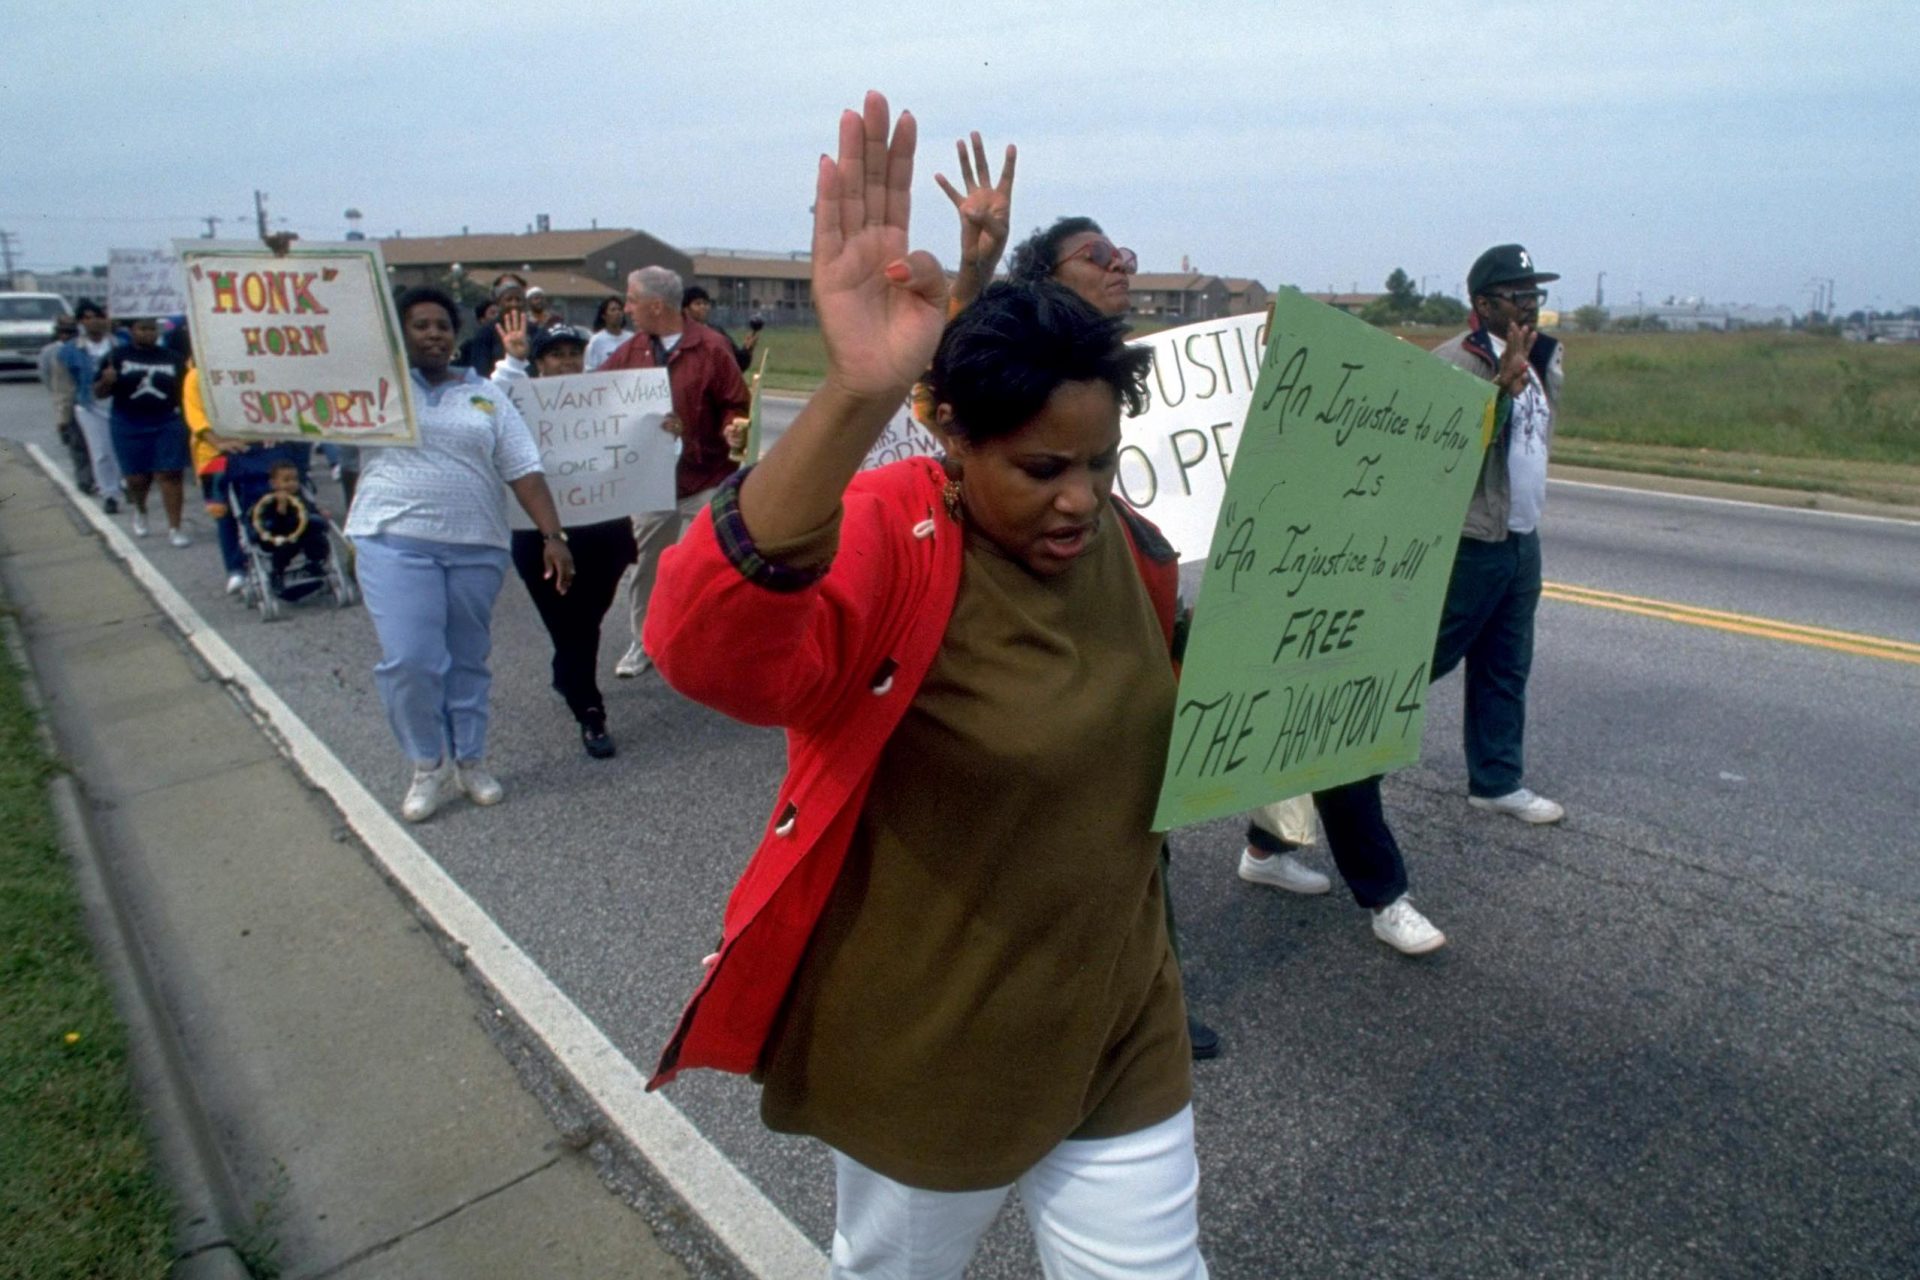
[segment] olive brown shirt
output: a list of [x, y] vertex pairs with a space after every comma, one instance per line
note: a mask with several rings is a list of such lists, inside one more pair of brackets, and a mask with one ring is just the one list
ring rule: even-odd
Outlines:
[[1039, 578], [977, 537], [970, 536], [957, 600], [938, 656], [882, 756], [856, 834], [761, 1061], [763, 1119], [775, 1130], [811, 1134], [894, 1180], [937, 1191], [978, 1189], [1010, 1184], [1064, 1139], [1121, 1136], [1169, 1118], [1190, 1101], [1190, 1056], [1180, 978], [1167, 936], [1152, 819], [1171, 729], [1175, 685], [1164, 637], [1118, 521], [1109, 510], [1086, 554], [1055, 578]]

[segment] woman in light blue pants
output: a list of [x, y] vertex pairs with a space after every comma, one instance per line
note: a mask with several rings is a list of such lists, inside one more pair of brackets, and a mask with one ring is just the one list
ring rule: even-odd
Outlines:
[[401, 811], [408, 821], [424, 821], [449, 795], [462, 790], [478, 805], [491, 805], [503, 798], [503, 787], [486, 767], [491, 615], [510, 557], [505, 495], [510, 490], [544, 536], [543, 568], [562, 594], [572, 581], [574, 567], [531, 434], [509, 398], [490, 382], [450, 363], [459, 319], [454, 300], [436, 289], [413, 289], [398, 300], [420, 434], [418, 446], [370, 449], [345, 529], [357, 548], [357, 576], [384, 652], [374, 677], [395, 735], [414, 768]]

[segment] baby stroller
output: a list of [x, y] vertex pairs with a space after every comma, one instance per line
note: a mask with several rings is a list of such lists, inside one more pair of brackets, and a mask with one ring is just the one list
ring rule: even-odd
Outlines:
[[[357, 604], [360, 594], [349, 572], [352, 550], [319, 506], [307, 467], [309, 448], [303, 443], [258, 447], [228, 456], [225, 474], [228, 502], [237, 522], [248, 564], [242, 598], [268, 622], [284, 617], [289, 605], [324, 595], [338, 608]], [[298, 493], [277, 493], [272, 479], [275, 468], [290, 464], [299, 474]]]

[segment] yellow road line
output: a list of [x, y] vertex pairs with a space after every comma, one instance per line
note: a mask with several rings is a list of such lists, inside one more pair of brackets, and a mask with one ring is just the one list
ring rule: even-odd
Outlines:
[[1920, 665], [1920, 644], [1702, 607], [1639, 597], [1568, 584], [1546, 583], [1542, 592], [1547, 598], [1743, 634], [1882, 659]]

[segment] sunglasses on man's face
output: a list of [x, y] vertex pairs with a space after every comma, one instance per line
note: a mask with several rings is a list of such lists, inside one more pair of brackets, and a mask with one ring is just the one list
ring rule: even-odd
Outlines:
[[1517, 306], [1537, 306], [1544, 302], [1548, 296], [1548, 291], [1544, 289], [1506, 291], [1500, 290], [1489, 291], [1491, 296]]
[[1062, 263], [1081, 257], [1100, 270], [1112, 270], [1127, 274], [1137, 273], [1137, 257], [1132, 250], [1122, 247], [1117, 247], [1105, 240], [1093, 240], [1063, 258]]

